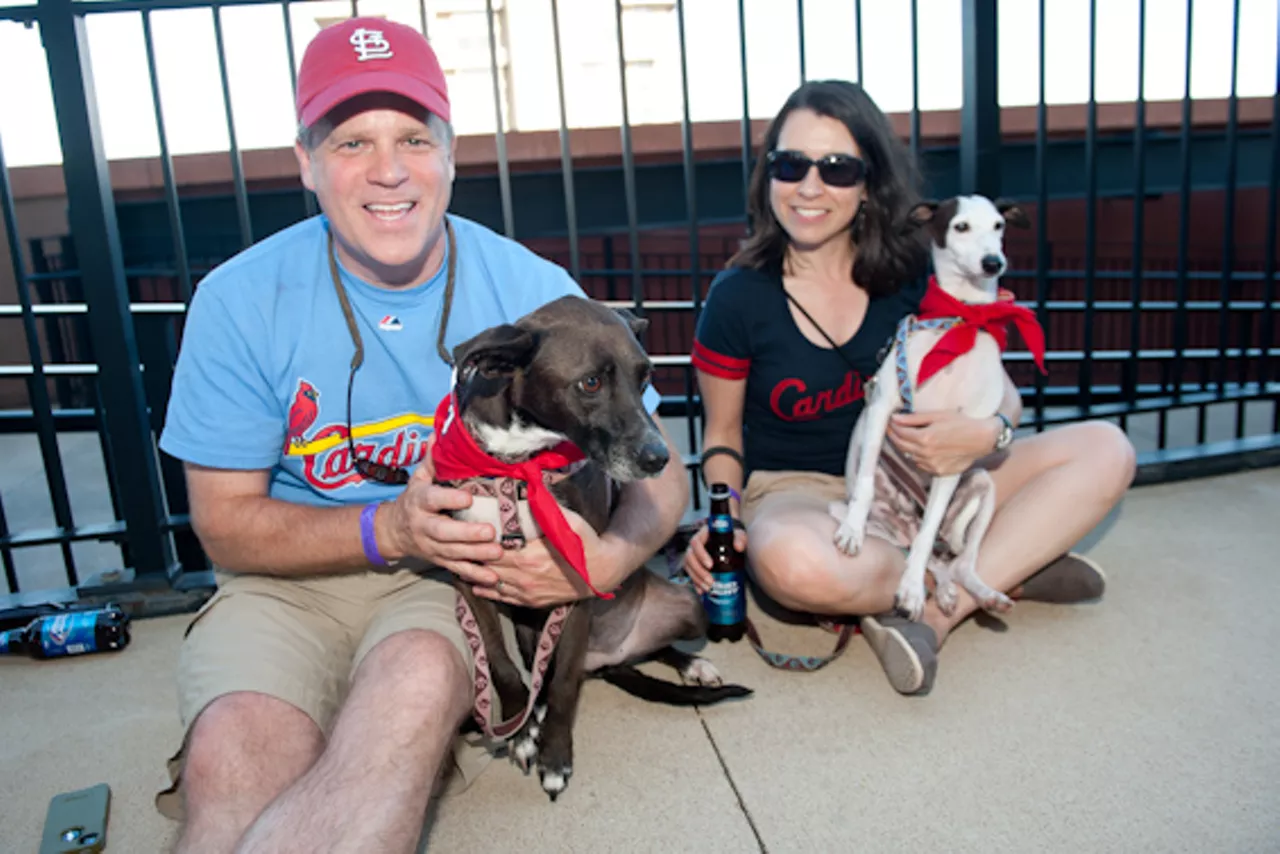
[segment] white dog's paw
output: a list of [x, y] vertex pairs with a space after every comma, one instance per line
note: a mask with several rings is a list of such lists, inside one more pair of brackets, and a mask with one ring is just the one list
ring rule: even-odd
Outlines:
[[923, 584], [911, 585], [905, 579], [899, 587], [895, 596], [895, 605], [898, 610], [913, 621], [919, 621], [923, 613], [926, 596], [926, 591]]
[[934, 593], [934, 598], [943, 614], [951, 617], [955, 612], [958, 605], [958, 588], [954, 581], [948, 578], [937, 582]]
[[837, 548], [846, 555], [856, 556], [860, 551], [865, 538], [865, 524], [851, 524], [846, 520], [840, 524], [834, 536], [833, 540]]
[[989, 595], [982, 597], [977, 600], [980, 607], [987, 611], [1003, 614], [1009, 612], [1013, 606], [1013, 600], [999, 591], [991, 590]]
[[681, 677], [687, 682], [708, 687], [720, 686], [723, 682], [722, 676], [710, 661], [702, 658], [694, 657], [680, 672]]

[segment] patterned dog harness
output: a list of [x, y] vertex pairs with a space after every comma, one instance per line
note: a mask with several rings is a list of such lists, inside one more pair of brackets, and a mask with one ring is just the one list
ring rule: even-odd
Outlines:
[[906, 341], [909, 335], [921, 330], [939, 329], [948, 330], [961, 322], [960, 318], [950, 317], [942, 317], [920, 320], [914, 315], [908, 315], [902, 319], [897, 328], [894, 339], [895, 351], [895, 363], [899, 392], [904, 412], [913, 412], [913, 393], [908, 370]]

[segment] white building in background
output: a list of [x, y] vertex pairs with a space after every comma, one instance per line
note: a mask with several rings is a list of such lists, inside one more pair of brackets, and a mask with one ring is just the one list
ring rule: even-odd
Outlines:
[[[227, 150], [229, 144], [211, 9], [154, 10], [151, 19], [168, 143], [173, 154]], [[226, 7], [220, 12], [237, 143], [243, 150], [289, 146], [295, 133], [282, 4]], [[88, 16], [88, 31], [106, 152], [110, 159], [152, 156], [160, 152], [140, 13], [102, 13]], [[560, 118], [550, 0], [492, 0], [503, 126], [510, 131], [558, 129]], [[570, 127], [616, 126], [622, 115], [615, 0], [558, 0], [567, 118]], [[59, 144], [39, 29], [0, 21], [0, 135], [9, 167], [60, 162]], [[683, 114], [677, 8], [674, 0], [621, 0], [630, 122], [634, 124], [679, 122]], [[456, 128], [462, 134], [492, 133], [496, 122], [486, 0], [426, 0], [426, 28], [448, 74]], [[743, 107], [737, 0], [684, 0], [690, 115], [694, 121], [739, 120]], [[799, 5], [793, 0], [745, 0], [748, 106], [755, 118], [771, 116], [801, 79]], [[910, 5], [904, 0], [862, 0], [863, 66], [867, 90], [887, 112], [911, 108]], [[962, 105], [960, 0], [918, 0], [919, 102], [922, 109], [954, 109]], [[1050, 104], [1087, 101], [1089, 0], [1047, 0], [1046, 92]], [[1109, 0], [1098, 4], [1096, 99], [1129, 102], [1137, 96], [1138, 0]], [[853, 0], [805, 0], [804, 9], [805, 77], [858, 77]], [[1006, 0], [1000, 4], [1000, 99], [1003, 105], [1033, 105], [1037, 99], [1037, 2]], [[1146, 0], [1146, 98], [1153, 101], [1182, 98], [1186, 6], [1182, 0]], [[1230, 93], [1232, 0], [1195, 0], [1191, 93], [1195, 98], [1221, 98]], [[1271, 96], [1276, 89], [1278, 4], [1273, 0], [1241, 0], [1239, 96]], [[289, 6], [296, 62], [319, 27], [350, 14], [350, 0], [327, 0]], [[359, 11], [421, 26], [419, 0], [361, 0]]]

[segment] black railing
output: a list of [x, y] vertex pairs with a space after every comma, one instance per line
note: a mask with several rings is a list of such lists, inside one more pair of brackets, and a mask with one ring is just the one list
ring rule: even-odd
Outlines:
[[[0, 411], [0, 439], [39, 458], [44, 490], [28, 479], [0, 482], [0, 555], [8, 592], [28, 599], [133, 598], [139, 612], [190, 607], [210, 586], [206, 560], [189, 526], [181, 465], [156, 450], [186, 306], [202, 275], [225, 258], [288, 221], [316, 212], [315, 198], [295, 182], [282, 204], [280, 181], [251, 181], [234, 120], [223, 15], [232, 6], [277, 7], [282, 15], [291, 84], [296, 86], [293, 15], [307, 0], [163, 0], [104, 2], [41, 0], [38, 4], [0, 9], [0, 26], [34, 25], [43, 39], [62, 149], [70, 234], [28, 235], [0, 147], [0, 188], [15, 294], [0, 310], [0, 323], [26, 341], [0, 364], [0, 395], [14, 404]], [[1010, 370], [1022, 389], [1033, 429], [1089, 418], [1112, 418], [1132, 432], [1153, 418], [1155, 438], [1142, 456], [1142, 478], [1152, 480], [1280, 462], [1275, 301], [1277, 185], [1280, 174], [1280, 86], [1268, 97], [1269, 121], [1242, 122], [1235, 81], [1239, 59], [1240, 3], [1232, 7], [1231, 88], [1221, 128], [1193, 121], [1191, 0], [1186, 1], [1186, 68], [1178, 129], [1152, 128], [1144, 95], [1149, 3], [1139, 0], [1138, 87], [1131, 134], [1102, 129], [1096, 97], [1098, 3], [1089, 3], [1088, 97], [1079, 134], [1052, 132], [1045, 88], [1045, 2], [1039, 0], [1039, 91], [1033, 139], [1002, 138], [995, 0], [959, 0], [964, 92], [957, 140], [929, 131], [920, 104], [919, 8], [910, 1], [911, 106], [899, 126], [909, 147], [929, 164], [933, 190], [1014, 194], [1032, 210], [1036, 229], [1023, 243], [1010, 242], [1009, 285], [1037, 310], [1049, 334], [1049, 377], [1033, 372], [1025, 352], [1009, 354]], [[518, 130], [511, 126], [499, 58], [510, 32], [503, 4], [484, 0], [485, 30], [494, 112], [492, 171], [459, 177], [453, 206], [566, 266], [591, 294], [652, 318], [648, 344], [658, 366], [664, 415], [686, 418], [690, 469], [700, 438], [700, 402], [688, 355], [693, 327], [708, 285], [743, 235], [744, 200], [761, 118], [749, 110], [746, 2], [736, 3], [740, 78], [726, 70], [723, 99], [742, 105], [735, 140], [700, 151], [691, 110], [687, 4], [675, 0], [670, 48], [679, 61], [679, 145], [666, 160], [637, 154], [625, 34], [630, 3], [614, 0], [614, 29], [597, 40], [616, 45], [621, 104], [617, 153], [582, 165], [568, 118], [559, 3], [545, 0], [554, 36], [559, 155], [544, 177], [511, 167]], [[152, 17], [177, 9], [205, 9], [211, 13], [231, 175], [218, 200], [180, 193], [161, 94]], [[140, 17], [164, 189], [143, 200], [116, 198], [102, 145], [85, 18], [123, 13]], [[111, 518], [86, 525], [75, 507], [80, 474], [66, 465], [64, 443], [79, 437], [100, 454]], [[1223, 192], [1223, 212], [1211, 223], [1221, 245], [1196, 249], [1192, 214], [1214, 208], [1208, 190]], [[1131, 231], [1100, 234], [1101, 203], [1127, 197], [1132, 201]], [[857, 80], [863, 78], [863, 3], [852, 0], [847, 21]], [[1082, 235], [1056, 235], [1049, 212], [1071, 210], [1082, 199]], [[60, 571], [29, 584], [22, 559], [41, 550]], [[1266, 222], [1257, 246], [1236, 240], [1244, 209]], [[800, 81], [808, 73], [805, 3], [796, 0]], [[1154, 192], [1176, 194], [1175, 234], [1150, 235], [1171, 213]], [[1209, 423], [1223, 405], [1232, 410], [1227, 441], [1217, 441]], [[48, 499], [48, 524], [12, 525]], [[414, 13], [423, 32], [434, 18], [421, 0]], [[119, 220], [149, 204], [156, 216]], [[525, 216], [535, 203], [546, 216]]]

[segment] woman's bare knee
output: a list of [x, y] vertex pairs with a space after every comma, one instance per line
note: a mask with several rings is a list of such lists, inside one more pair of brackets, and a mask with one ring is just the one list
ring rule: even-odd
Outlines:
[[465, 715], [470, 695], [470, 674], [460, 652], [452, 642], [439, 633], [427, 630], [408, 630], [395, 633], [379, 642], [362, 661], [356, 672], [353, 690], [375, 686], [383, 707], [390, 713], [435, 724], [442, 719], [453, 721]]
[[756, 578], [769, 596], [789, 609], [819, 613], [858, 613], [879, 610], [886, 593], [890, 596], [897, 583], [895, 567], [882, 553], [888, 546], [870, 538], [858, 558], [849, 558], [838, 552], [832, 541], [802, 525], [792, 526], [781, 525], [770, 535], [758, 537], [752, 532], [749, 550], [751, 563]]
[[1131, 485], [1136, 473], [1136, 452], [1126, 433], [1113, 423], [1102, 421], [1091, 421], [1079, 425], [1079, 452], [1098, 473], [1097, 482], [1105, 498], [1112, 503], [1119, 500]]
[[202, 711], [192, 727], [184, 755], [182, 785], [189, 813], [196, 814], [206, 806], [239, 812], [248, 811], [250, 820], [281, 791], [305, 773], [324, 750], [324, 736], [308, 715], [285, 701], [256, 692], [237, 692], [217, 698]]

